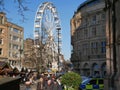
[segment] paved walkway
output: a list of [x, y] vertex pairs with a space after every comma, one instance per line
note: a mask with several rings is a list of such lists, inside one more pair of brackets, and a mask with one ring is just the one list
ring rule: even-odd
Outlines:
[[[27, 87], [23, 84], [20, 85], [20, 90], [25, 90], [25, 87]], [[36, 86], [38, 85], [34, 84], [32, 85], [31, 86], [31, 90], [36, 90]]]

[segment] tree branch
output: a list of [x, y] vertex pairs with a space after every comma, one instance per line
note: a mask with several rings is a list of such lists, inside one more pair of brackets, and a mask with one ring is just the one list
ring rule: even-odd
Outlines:
[[[24, 12], [28, 11], [29, 10], [27, 6], [24, 5], [24, 3], [28, 3], [24, 1], [26, 0], [17, 0], [18, 3], [18, 12], [22, 17], [22, 22], [24, 22], [26, 20]], [[16, 1], [16, 0], [15, 0], [15, 1]]]
[[4, 5], [4, 0], [0, 0], [0, 11], [1, 11], [5, 10]]
[[[24, 22], [27, 18], [25, 16], [25, 12], [28, 11], [29, 11], [29, 10], [26, 4], [29, 2], [25, 2], [28, 0], [13, 0], [14, 4], [16, 4], [18, 8], [17, 9], [18, 13], [22, 18], [22, 22]], [[6, 11], [5, 5], [8, 3], [5, 3], [5, 0], [0, 0], [0, 11]]]

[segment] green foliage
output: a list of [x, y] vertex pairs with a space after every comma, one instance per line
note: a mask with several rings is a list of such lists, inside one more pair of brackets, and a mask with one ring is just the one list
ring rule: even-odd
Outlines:
[[74, 72], [69, 72], [63, 75], [61, 80], [62, 84], [68, 86], [66, 87], [71, 87], [75, 89], [76, 90], [77, 90], [77, 89], [79, 86], [82, 80], [81, 79], [80, 75]]

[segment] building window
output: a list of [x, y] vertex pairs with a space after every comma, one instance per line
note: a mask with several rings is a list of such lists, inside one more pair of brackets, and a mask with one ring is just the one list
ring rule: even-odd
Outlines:
[[20, 34], [22, 35], [23, 33], [21, 30]]
[[92, 24], [95, 24], [96, 22], [96, 16], [95, 14], [92, 18]]
[[17, 33], [19, 33], [19, 30], [15, 28], [12, 30]]
[[10, 29], [8, 30], [13, 31], [13, 28], [11, 27], [8, 28]]
[[9, 57], [12, 57], [12, 53], [10, 51], [9, 53]]
[[89, 21], [87, 17], [85, 20], [86, 25], [90, 24], [89, 23]]
[[96, 31], [96, 27], [93, 27], [92, 30], [92, 37], [96, 36], [97, 32]]
[[104, 41], [102, 42], [101, 43], [101, 53], [106, 53], [106, 42]]
[[105, 35], [106, 35], [106, 30], [104, 25], [101, 26], [101, 31], [102, 33], [100, 34]]
[[19, 46], [14, 44], [13, 45], [13, 49], [18, 49]]
[[15, 41], [19, 41], [19, 38], [17, 36], [13, 36], [12, 40], [13, 39]]
[[92, 20], [95, 21], [96, 21], [96, 15], [94, 15]]
[[97, 54], [98, 52], [98, 42], [92, 42], [91, 45], [91, 53], [93, 54]]
[[18, 55], [20, 54], [16, 53], [11, 54], [13, 55], [13, 58], [18, 58], [20, 56]]
[[104, 20], [105, 20], [105, 14], [104, 13], [101, 15], [101, 19]]
[[10, 40], [12, 40], [12, 35], [10, 35]]
[[9, 47], [11, 50], [12, 48], [12, 44], [10, 42]]
[[23, 41], [22, 37], [21, 39], [20, 37], [20, 43], [24, 42]]
[[84, 31], [84, 37], [87, 38], [88, 36], [88, 30], [86, 28]]
[[3, 44], [3, 39], [0, 39], [0, 45]]
[[2, 48], [0, 48], [0, 55], [2, 55]]
[[88, 53], [88, 44], [83, 44], [82, 48], [83, 46], [83, 50], [82, 51], [83, 55], [87, 55]]
[[3, 33], [3, 29], [1, 27], [0, 29], [0, 34], [2, 34]]

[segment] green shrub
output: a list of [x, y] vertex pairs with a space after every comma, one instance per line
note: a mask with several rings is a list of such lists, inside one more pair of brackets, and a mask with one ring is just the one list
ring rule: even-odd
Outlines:
[[80, 75], [74, 72], [69, 72], [65, 74], [64, 74], [61, 79], [62, 84], [65, 85], [67, 86], [65, 87], [71, 87], [75, 89], [73, 90], [78, 90], [78, 88], [82, 80], [81, 79]]

